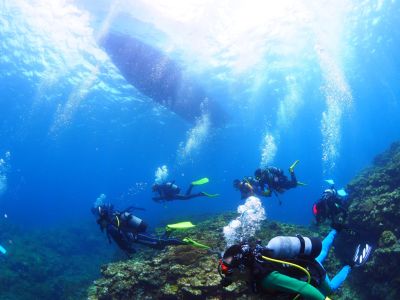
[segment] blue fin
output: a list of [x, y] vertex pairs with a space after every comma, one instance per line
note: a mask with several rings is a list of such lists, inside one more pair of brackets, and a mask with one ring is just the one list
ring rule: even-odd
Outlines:
[[348, 196], [348, 193], [343, 189], [341, 189], [337, 191], [337, 193], [340, 197], [344, 197]]
[[335, 184], [333, 179], [328, 179], [324, 181], [331, 185], [334, 185]]

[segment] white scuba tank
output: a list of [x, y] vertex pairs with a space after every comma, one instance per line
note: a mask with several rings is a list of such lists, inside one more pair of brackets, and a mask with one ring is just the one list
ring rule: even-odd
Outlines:
[[304, 237], [300, 236], [278, 236], [271, 239], [267, 245], [267, 249], [271, 252], [270, 255], [273, 258], [283, 259], [294, 258], [300, 256], [306, 256], [314, 258], [318, 256], [321, 251], [322, 247], [322, 243], [319, 239], [313, 238]]

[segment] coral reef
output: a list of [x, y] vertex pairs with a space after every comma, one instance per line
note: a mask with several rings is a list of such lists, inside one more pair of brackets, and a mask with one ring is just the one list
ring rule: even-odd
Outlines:
[[0, 256], [1, 263], [0, 282], [0, 300], [59, 299], [85, 299], [87, 287], [99, 274], [99, 269], [102, 264], [113, 259], [114, 249], [108, 246], [105, 238], [99, 234], [97, 227], [91, 223], [78, 226], [48, 230], [36, 230], [21, 228], [11, 224], [3, 219], [0, 223], [0, 242], [7, 250], [7, 255]]
[[[98, 299], [104, 300], [109, 299], [260, 299], [259, 295], [253, 294], [245, 283], [239, 282], [225, 288], [220, 285], [220, 277], [217, 271], [218, 255], [188, 246], [175, 246], [154, 253], [150, 259], [146, 260], [139, 254], [132, 259], [109, 264], [102, 267], [102, 278], [96, 281], [89, 289], [89, 299], [93, 300]], [[184, 233], [177, 233], [179, 237], [189, 236], [200, 242], [210, 245], [214, 248], [222, 251], [225, 244], [221, 228], [233, 218], [235, 214], [228, 214], [211, 218], [206, 221], [199, 223], [197, 227]], [[256, 237], [266, 242], [271, 238], [278, 235], [288, 235], [301, 234], [305, 236], [321, 236], [318, 232], [302, 227], [274, 222], [264, 222], [261, 230], [257, 232]], [[332, 274], [340, 268], [340, 264], [332, 254], [327, 262], [328, 272]], [[345, 293], [349, 294], [349, 290], [343, 289], [341, 299], [358, 299], [353, 296], [345, 297]], [[285, 296], [281, 298], [273, 297], [275, 299], [289, 299]]]
[[348, 184], [349, 199], [350, 203], [348, 219], [348, 225], [374, 245], [376, 249], [371, 259], [364, 268], [357, 270], [352, 278], [352, 284], [365, 299], [400, 299], [400, 271], [397, 267], [400, 263], [400, 246], [399, 242], [400, 234], [399, 226], [400, 222], [400, 143], [394, 143], [388, 150], [375, 158], [373, 165], [362, 172]]

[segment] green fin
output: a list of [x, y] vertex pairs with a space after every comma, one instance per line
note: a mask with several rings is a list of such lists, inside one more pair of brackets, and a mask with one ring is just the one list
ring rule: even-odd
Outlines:
[[209, 180], [206, 176], [205, 178], [200, 179], [192, 182], [191, 184], [197, 186], [197, 185], [201, 185], [205, 184], [209, 182]]
[[186, 238], [183, 239], [183, 242], [187, 243], [189, 245], [203, 249], [210, 249], [210, 247], [208, 246], [195, 241], [192, 239], [186, 237]]
[[172, 224], [168, 224], [166, 227], [167, 230], [176, 230], [192, 228], [196, 226], [189, 221], [185, 222], [183, 222]]
[[294, 169], [299, 162], [299, 160], [298, 160], [294, 161], [294, 162], [289, 168], [289, 172], [292, 173], [294, 172]]
[[307, 186], [307, 184], [299, 181], [297, 181], [297, 185], [300, 186]]
[[204, 192], [201, 193], [210, 198], [218, 197], [220, 195], [218, 194], [211, 194]]

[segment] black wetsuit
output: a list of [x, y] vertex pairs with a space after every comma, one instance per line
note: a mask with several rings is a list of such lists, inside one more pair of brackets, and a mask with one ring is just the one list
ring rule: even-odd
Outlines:
[[109, 241], [114, 240], [118, 247], [129, 255], [135, 253], [134, 243], [145, 245], [155, 249], [162, 249], [169, 245], [181, 245], [185, 244], [181, 240], [173, 238], [169, 238], [166, 233], [162, 236], [154, 236], [146, 233], [147, 225], [145, 222], [128, 211], [122, 212], [114, 211], [109, 208], [106, 214], [101, 215], [97, 222], [99, 224], [102, 231], [105, 229]]
[[162, 201], [183, 200], [188, 200], [193, 198], [198, 197], [206, 196], [203, 192], [192, 194], [191, 193], [193, 186], [192, 184], [189, 186], [185, 194], [180, 194], [180, 188], [172, 182], [166, 182], [168, 183], [160, 184], [155, 184], [153, 187], [153, 191], [157, 193], [158, 193], [159, 196], [151, 198], [155, 201]]
[[329, 220], [333, 223], [339, 223], [338, 217], [342, 217], [341, 224], [346, 219], [347, 215], [347, 210], [344, 206], [342, 199], [338, 195], [336, 189], [332, 187], [332, 188], [325, 190], [322, 195], [318, 202], [314, 203], [313, 208], [313, 213], [316, 219], [317, 223], [321, 223], [325, 221], [325, 220]]
[[282, 170], [278, 168], [274, 167], [268, 167], [261, 171], [261, 175], [259, 180], [260, 186], [263, 192], [267, 187], [267, 189], [281, 193], [289, 189], [297, 187], [297, 180], [294, 172], [290, 172], [291, 179], [289, 180]]

